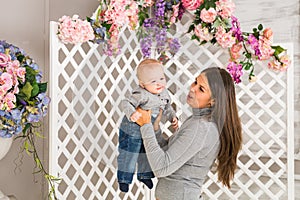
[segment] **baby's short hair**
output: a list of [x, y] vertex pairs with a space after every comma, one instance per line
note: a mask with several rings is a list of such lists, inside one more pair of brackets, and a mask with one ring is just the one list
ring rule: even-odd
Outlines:
[[139, 63], [139, 64], [137, 68], [137, 77], [140, 81], [141, 75], [143, 72], [143, 71], [146, 67], [148, 64], [148, 68], [150, 64], [158, 64], [162, 66], [160, 67], [163, 67], [162, 63], [155, 59], [147, 58], [143, 60]]

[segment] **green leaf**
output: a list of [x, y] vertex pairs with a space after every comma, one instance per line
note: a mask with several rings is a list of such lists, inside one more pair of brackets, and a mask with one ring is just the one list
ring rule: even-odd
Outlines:
[[271, 46], [271, 48], [275, 50], [274, 55], [275, 56], [277, 56], [281, 53], [287, 50], [285, 49], [280, 46]]
[[263, 30], [263, 25], [261, 24], [258, 25], [258, 30], [261, 30], [259, 31]]
[[213, 27], [218, 28], [216, 27], [220, 26], [221, 22], [219, 20], [215, 20], [212, 26]]
[[246, 70], [249, 70], [253, 64], [248, 62], [247, 62], [243, 64], [243, 68]]
[[26, 82], [26, 83], [21, 90], [21, 94], [22, 92], [26, 97], [28, 100], [30, 98], [32, 93], [31, 93], [33, 89], [32, 85], [28, 82]]
[[194, 39], [198, 40], [198, 37], [196, 35], [192, 35], [191, 38], [192, 40], [196, 40]]
[[34, 83], [32, 86], [31, 97], [36, 97], [34, 96], [38, 95], [39, 91], [39, 87], [37, 83]]
[[17, 60], [21, 63], [22, 63], [25, 57], [23, 54], [19, 54], [18, 56], [17, 54]]
[[32, 67], [26, 66], [26, 73], [25, 78], [27, 82], [34, 83], [36, 82], [36, 76], [38, 73], [38, 71], [31, 68]]
[[245, 56], [246, 58], [251, 59], [251, 53], [246, 53]]
[[206, 44], [208, 42], [204, 40], [204, 41], [201, 42], [200, 45]]
[[193, 24], [191, 25], [190, 25], [188, 30], [187, 33], [189, 33], [194, 30], [195, 26]]
[[47, 82], [43, 83], [38, 83], [38, 85], [40, 93], [45, 93], [47, 90]]
[[93, 20], [91, 18], [87, 16], [86, 19], [89, 23], [90, 22]]

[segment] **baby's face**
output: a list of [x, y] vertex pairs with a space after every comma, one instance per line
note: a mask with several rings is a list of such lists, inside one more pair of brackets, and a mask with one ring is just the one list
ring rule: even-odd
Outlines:
[[166, 85], [166, 80], [162, 67], [159, 65], [155, 65], [155, 66], [150, 68], [144, 69], [142, 79], [144, 80], [140, 80], [140, 84], [148, 91], [151, 93], [155, 94], [159, 94], [160, 93], [165, 89]]

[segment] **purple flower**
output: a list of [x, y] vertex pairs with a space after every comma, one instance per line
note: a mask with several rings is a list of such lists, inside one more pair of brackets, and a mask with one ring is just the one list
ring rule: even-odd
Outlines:
[[241, 64], [238, 64], [234, 62], [230, 62], [227, 66], [227, 69], [228, 71], [231, 75], [235, 83], [240, 83], [241, 81], [240, 77], [243, 75], [242, 66]]
[[156, 48], [159, 54], [160, 53], [165, 49], [165, 46], [167, 42], [167, 32], [166, 28], [161, 28], [163, 29], [157, 29], [156, 32], [156, 37], [155, 35], [156, 41]]
[[254, 51], [256, 56], [261, 56], [261, 53], [259, 49], [259, 43], [256, 37], [252, 34], [251, 33], [248, 37], [248, 45], [249, 43], [251, 47]]
[[240, 23], [239, 23], [237, 18], [233, 16], [231, 16], [231, 18], [232, 22], [231, 20], [232, 26], [231, 30], [233, 33], [234, 37], [236, 37], [239, 42], [243, 41], [243, 37], [242, 32], [240, 27]]
[[170, 51], [172, 54], [176, 54], [179, 50], [179, 49], [181, 46], [178, 39], [176, 38], [172, 39], [170, 39], [169, 44]]
[[151, 56], [151, 52], [152, 42], [151, 36], [147, 36], [143, 38], [142, 38], [140, 42], [141, 50], [144, 57], [149, 58]]
[[41, 114], [39, 113], [35, 114], [31, 113], [29, 113], [27, 117], [27, 121], [30, 123], [37, 122], [39, 122], [41, 118]]

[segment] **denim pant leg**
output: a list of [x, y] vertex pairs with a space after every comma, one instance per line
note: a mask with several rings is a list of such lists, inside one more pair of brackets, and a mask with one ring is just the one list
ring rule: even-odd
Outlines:
[[144, 142], [142, 142], [140, 150], [140, 155], [139, 153], [138, 161], [137, 176], [138, 180], [149, 179], [153, 178], [155, 177], [153, 173], [149, 163], [147, 157], [143, 143]]
[[135, 172], [137, 162], [142, 142], [142, 140], [140, 137], [136, 137], [132, 135], [127, 134], [121, 129], [120, 128], [119, 135], [119, 148], [118, 146], [119, 154], [117, 159], [118, 163], [118, 167], [117, 174], [118, 182], [130, 184], [132, 182], [133, 176]]

